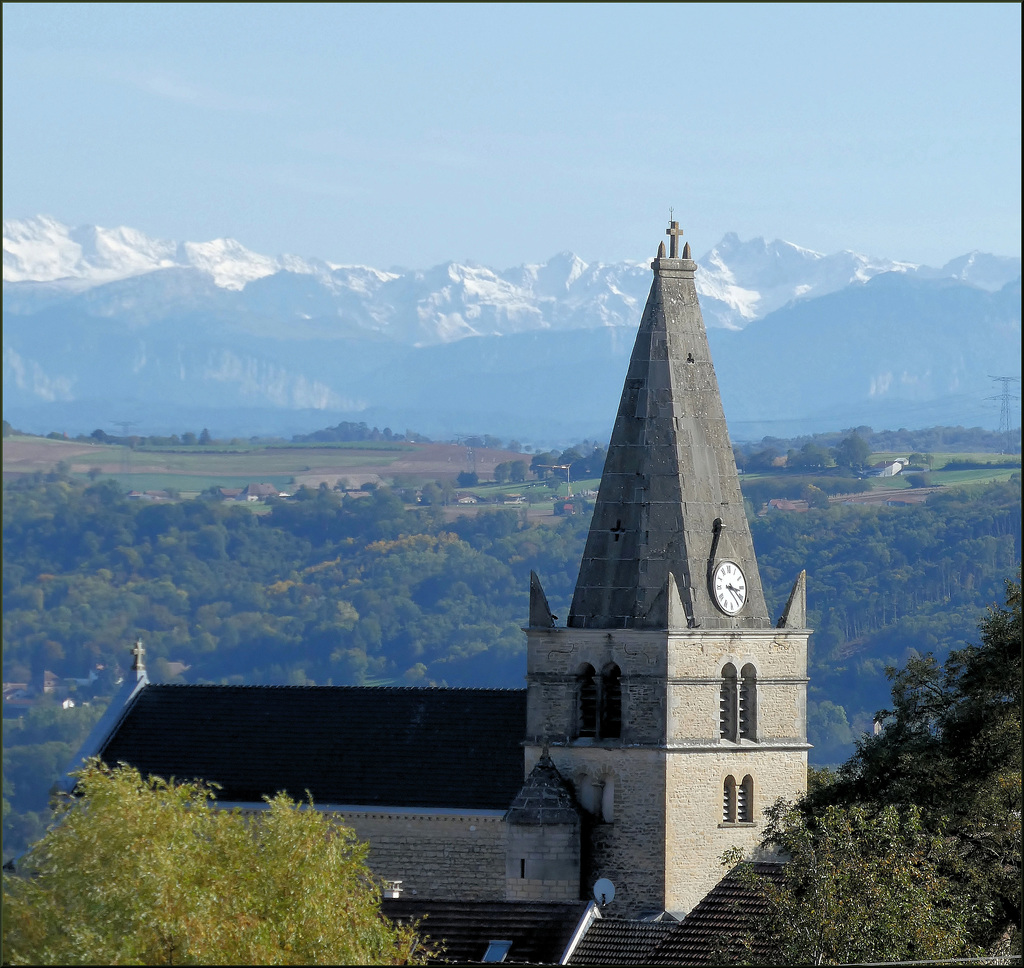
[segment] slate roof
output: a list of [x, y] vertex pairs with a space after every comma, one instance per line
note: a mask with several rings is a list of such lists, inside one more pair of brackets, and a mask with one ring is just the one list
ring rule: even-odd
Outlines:
[[512, 941], [505, 963], [557, 964], [592, 902], [580, 901], [554, 903], [485, 901], [435, 901], [401, 898], [382, 900], [382, 913], [393, 921], [407, 923], [412, 920], [422, 920], [420, 934], [435, 942], [442, 938], [445, 948], [440, 961], [480, 963], [491, 940]]
[[523, 825], [580, 824], [580, 814], [572, 790], [558, 772], [546, 749], [512, 803], [505, 817], [506, 822]]
[[[699, 904], [680, 922], [655, 922], [606, 919], [594, 920], [574, 950], [568, 965], [604, 965], [699, 966], [759, 961], [770, 952], [765, 938], [757, 933], [758, 919], [769, 912], [764, 898], [741, 881], [738, 867], [725, 876]], [[777, 883], [782, 879], [782, 864], [758, 863], [740, 865]]]
[[[696, 263], [690, 259], [672, 257], [653, 260], [654, 275], [627, 371], [567, 623], [570, 628], [665, 628], [748, 629], [771, 627], [757, 566], [734, 457], [695, 285]], [[710, 549], [715, 562], [728, 558], [740, 566], [746, 577], [747, 599], [736, 615], [727, 615], [714, 604], [704, 581], [697, 579], [708, 571]]]
[[678, 927], [678, 923], [611, 919], [596, 919], [589, 926], [584, 936], [576, 946], [567, 964], [580, 966], [589, 965], [646, 965], [650, 963], [650, 953]]
[[222, 801], [256, 802], [283, 789], [294, 799], [305, 799], [308, 789], [317, 803], [387, 807], [507, 810], [523, 783], [522, 738], [526, 720], [526, 691], [488, 689], [179, 685], [148, 685], [139, 691], [99, 753], [108, 765], [123, 761], [150, 775], [211, 781], [222, 785], [216, 796]]
[[[690, 965], [694, 966], [713, 965], [734, 962], [762, 961], [761, 956], [771, 953], [765, 948], [765, 939], [756, 932], [759, 919], [768, 913], [768, 905], [758, 891], [745, 885], [739, 877], [741, 869], [752, 867], [755, 873], [777, 883], [782, 882], [783, 864], [755, 862], [741, 865], [728, 873], [650, 954], [648, 963], [654, 966]], [[745, 948], [748, 942], [752, 945], [749, 951]]]

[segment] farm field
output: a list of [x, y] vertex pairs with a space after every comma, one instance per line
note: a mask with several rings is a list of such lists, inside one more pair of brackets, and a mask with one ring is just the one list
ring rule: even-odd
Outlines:
[[[280, 487], [339, 483], [354, 489], [365, 483], [401, 483], [412, 486], [435, 480], [452, 480], [469, 467], [466, 447], [444, 443], [390, 443], [220, 447], [140, 448], [133, 450], [122, 446], [13, 436], [3, 439], [3, 476], [55, 471], [59, 462], [67, 463], [73, 476], [98, 475], [115, 479], [128, 489], [143, 490], [172, 488], [183, 493], [196, 493], [211, 486], [240, 487], [252, 481], [264, 481]], [[498, 462], [530, 458], [517, 452], [477, 448], [474, 452], [474, 467], [482, 479], [490, 476]]]
[[[282, 491], [301, 486], [317, 487], [322, 483], [356, 489], [367, 483], [416, 487], [431, 481], [454, 481], [460, 472], [474, 469], [482, 481], [490, 481], [497, 463], [530, 459], [530, 455], [504, 450], [475, 448], [470, 465], [468, 449], [457, 444], [388, 442], [253, 445], [248, 443], [205, 447], [140, 447], [133, 450], [123, 446], [12, 435], [3, 440], [3, 476], [55, 472], [59, 463], [69, 466], [72, 476], [100, 476], [114, 479], [126, 489], [142, 491], [171, 489], [187, 497], [214, 486], [238, 489], [254, 481], [270, 483]], [[967, 485], [1003, 481], [1020, 472], [1019, 456], [1015, 468], [1005, 463], [1015, 458], [993, 453], [935, 453], [928, 477], [929, 488], [917, 488], [922, 500], [934, 487]], [[911, 490], [908, 472], [891, 478], [874, 478], [871, 492], [844, 498], [859, 503], [885, 502], [887, 493]], [[525, 500], [536, 502], [543, 487], [545, 500], [554, 495], [536, 481], [518, 485], [485, 483], [470, 491], [487, 498], [495, 491], [522, 492]], [[573, 492], [598, 486], [599, 480], [571, 481]], [[906, 455], [874, 452], [871, 463]], [[781, 475], [759, 473], [745, 475], [746, 481]], [[567, 486], [562, 482], [557, 494], [564, 497]], [[964, 462], [983, 466], [964, 467]]]

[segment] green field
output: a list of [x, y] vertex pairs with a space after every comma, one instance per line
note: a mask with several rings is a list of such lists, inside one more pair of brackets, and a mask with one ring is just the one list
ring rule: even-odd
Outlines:
[[[243, 488], [254, 481], [273, 484], [278, 490], [289, 491], [294, 487], [290, 476], [280, 475], [241, 476], [221, 475], [201, 475], [154, 473], [112, 473], [99, 475], [101, 480], [110, 479], [114, 480], [126, 490], [144, 491], [177, 490], [183, 497], [197, 494], [213, 486], [228, 488]], [[81, 473], [73, 477], [85, 477]]]

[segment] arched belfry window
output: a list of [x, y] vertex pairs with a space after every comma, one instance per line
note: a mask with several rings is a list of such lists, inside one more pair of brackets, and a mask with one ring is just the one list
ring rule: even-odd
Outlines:
[[738, 739], [739, 700], [738, 693], [738, 681], [735, 666], [728, 662], [722, 669], [722, 680], [720, 690], [720, 735], [722, 739], [733, 741]]
[[600, 685], [600, 712], [599, 735], [605, 739], [621, 737], [622, 714], [621, 703], [621, 672], [617, 665], [611, 663], [603, 669]]
[[736, 823], [736, 785], [735, 778], [730, 775], [725, 778], [723, 786], [723, 804], [722, 823]]
[[622, 727], [621, 670], [613, 663], [609, 663], [598, 676], [593, 666], [585, 663], [578, 671], [576, 677], [577, 711], [577, 738], [616, 739], [621, 736]]
[[751, 663], [743, 665], [739, 687], [739, 708], [738, 712], [739, 724], [739, 736], [743, 739], [756, 740], [757, 697], [756, 682], [756, 669]]
[[582, 737], [595, 737], [597, 732], [598, 692], [595, 669], [589, 664], [585, 664], [578, 670], [576, 687], [577, 695], [577, 736]]
[[745, 823], [753, 822], [753, 783], [751, 775], [746, 775], [737, 788], [737, 799], [736, 818], [738, 822]]
[[738, 785], [734, 776], [727, 776], [723, 781], [722, 824], [753, 823], [753, 784], [752, 775], [745, 775]]

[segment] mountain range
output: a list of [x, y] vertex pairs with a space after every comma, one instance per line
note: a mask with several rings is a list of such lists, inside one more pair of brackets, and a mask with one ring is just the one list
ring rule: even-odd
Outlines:
[[[348, 419], [440, 436], [463, 432], [509, 435], [539, 442], [577, 436], [604, 437], [615, 411], [624, 367], [651, 282], [649, 260], [587, 264], [571, 253], [504, 270], [452, 262], [424, 270], [340, 265], [317, 259], [254, 254], [232, 239], [181, 243], [152, 239], [131, 228], [69, 227], [49, 217], [4, 221], [4, 417], [23, 430], [85, 432], [130, 421], [140, 433], [180, 432], [200, 425], [225, 435], [305, 432]], [[698, 261], [697, 284], [732, 436], [747, 439], [869, 424], [878, 428], [942, 423], [998, 427], [1000, 411], [992, 376], [1020, 376], [1020, 260], [973, 251], [937, 268], [843, 252], [827, 256], [785, 241], [748, 240], [729, 234]]]

